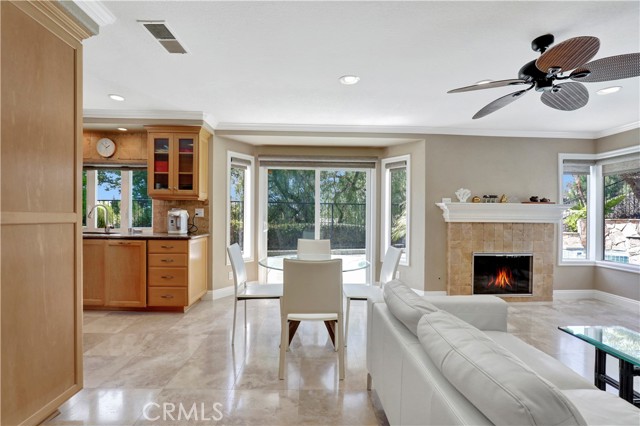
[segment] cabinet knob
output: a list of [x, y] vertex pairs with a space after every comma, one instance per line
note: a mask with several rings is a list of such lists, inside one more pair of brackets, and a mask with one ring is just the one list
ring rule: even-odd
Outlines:
[[163, 259], [160, 261], [167, 263], [175, 262], [174, 261], [174, 259]]
[[170, 294], [166, 294], [168, 295], [162, 295], [159, 297], [167, 299], [172, 299], [174, 296]]
[[172, 279], [175, 277], [168, 275], [164, 275], [166, 276], [162, 276], [161, 278], [166, 279]]
[[161, 248], [166, 249], [170, 249], [174, 248], [174, 246], [170, 246], [162, 245]]
[[118, 242], [119, 245], [129, 245], [132, 243], [128, 242]]

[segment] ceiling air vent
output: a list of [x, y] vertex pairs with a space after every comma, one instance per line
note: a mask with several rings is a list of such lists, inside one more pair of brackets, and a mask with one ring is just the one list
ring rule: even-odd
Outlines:
[[149, 31], [154, 38], [158, 40], [161, 45], [170, 53], [184, 54], [187, 53], [183, 46], [178, 41], [163, 21], [138, 21]]

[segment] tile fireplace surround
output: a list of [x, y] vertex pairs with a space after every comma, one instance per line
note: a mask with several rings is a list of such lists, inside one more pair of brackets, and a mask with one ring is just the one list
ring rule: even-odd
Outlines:
[[562, 219], [562, 213], [568, 206], [548, 204], [533, 205], [529, 204], [437, 203], [443, 211], [443, 216], [447, 224], [447, 295], [472, 295], [472, 275], [473, 253], [533, 253], [533, 269], [532, 296], [503, 296], [506, 301], [551, 301], [553, 296], [553, 276], [555, 260], [555, 236], [556, 224]]

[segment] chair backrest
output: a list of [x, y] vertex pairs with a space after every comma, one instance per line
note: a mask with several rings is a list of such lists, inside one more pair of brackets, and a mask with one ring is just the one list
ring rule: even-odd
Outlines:
[[239, 289], [245, 286], [247, 280], [247, 276], [244, 262], [239, 244], [235, 243], [228, 247], [227, 250], [232, 268], [233, 272], [234, 280], [234, 293], [238, 294], [237, 293]]
[[394, 279], [394, 276], [396, 271], [402, 254], [402, 250], [396, 247], [390, 246], [387, 251], [383, 260], [379, 281], [381, 287], [388, 282]]
[[331, 259], [331, 242], [327, 239], [318, 240], [310, 239], [298, 239], [297, 255], [298, 260], [327, 260]]
[[342, 313], [343, 300], [342, 285], [342, 259], [318, 261], [305, 261], [290, 259], [284, 259], [284, 282], [282, 303], [281, 307], [283, 316], [293, 313], [299, 314], [326, 313]]

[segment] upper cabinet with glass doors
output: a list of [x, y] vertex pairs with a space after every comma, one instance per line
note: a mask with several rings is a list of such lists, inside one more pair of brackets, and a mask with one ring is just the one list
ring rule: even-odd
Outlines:
[[177, 200], [207, 200], [208, 154], [208, 141], [211, 136], [204, 128], [191, 126], [171, 127], [161, 126], [148, 126], [148, 188], [149, 196], [156, 199]]

